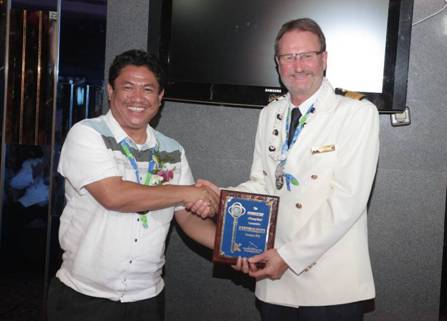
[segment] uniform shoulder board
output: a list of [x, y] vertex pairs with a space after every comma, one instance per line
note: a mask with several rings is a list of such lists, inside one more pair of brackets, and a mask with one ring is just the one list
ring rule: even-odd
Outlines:
[[339, 88], [336, 88], [335, 91], [336, 94], [351, 98], [357, 100], [361, 100], [367, 97], [365, 96], [367, 95], [358, 92], [350, 91]]
[[278, 95], [276, 94], [272, 94], [270, 95], [269, 95], [268, 99], [268, 103], [269, 103], [280, 100], [284, 99], [285, 95], [285, 94]]

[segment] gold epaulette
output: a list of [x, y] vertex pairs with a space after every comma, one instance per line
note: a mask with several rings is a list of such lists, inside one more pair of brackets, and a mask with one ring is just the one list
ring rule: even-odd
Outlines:
[[268, 103], [272, 103], [271, 102], [280, 100], [284, 98], [285, 96], [284, 94], [280, 94], [276, 95], [277, 94], [272, 94], [270, 95], [269, 95], [268, 99]]
[[350, 91], [339, 88], [335, 88], [335, 93], [343, 96], [351, 98], [357, 100], [361, 100], [367, 97], [365, 96], [367, 95], [358, 92]]

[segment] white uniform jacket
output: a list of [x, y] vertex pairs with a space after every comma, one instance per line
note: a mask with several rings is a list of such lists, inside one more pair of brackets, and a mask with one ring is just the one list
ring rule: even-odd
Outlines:
[[358, 101], [335, 94], [328, 81], [324, 80], [314, 103], [315, 110], [309, 117], [297, 141], [290, 149], [285, 166], [285, 172], [293, 174], [299, 183], [288, 191], [284, 185], [280, 191], [275, 188], [275, 170], [281, 150], [281, 145], [285, 138], [285, 123], [290, 99], [288, 95], [266, 106], [260, 113], [250, 180], [236, 187], [237, 190], [276, 195], [280, 197], [274, 247], [290, 267], [279, 280], [264, 279], [256, 283], [256, 297], [265, 302], [295, 307], [302, 306], [318, 306], [348, 303], [373, 298], [375, 291], [368, 249], [367, 228], [367, 205], [376, 170], [379, 150], [379, 119], [376, 107], [368, 101]]

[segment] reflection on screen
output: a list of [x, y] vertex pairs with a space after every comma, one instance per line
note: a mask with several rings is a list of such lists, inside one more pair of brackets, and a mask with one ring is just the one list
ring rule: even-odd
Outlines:
[[280, 1], [262, 0], [175, 0], [172, 5], [171, 46], [169, 60], [169, 71], [171, 80], [190, 82], [278, 87], [279, 83], [275, 67], [273, 45], [276, 34], [282, 24], [289, 20], [301, 17], [310, 17], [320, 24], [327, 39], [328, 61], [327, 76], [334, 86], [356, 91], [373, 92], [381, 92], [382, 88], [389, 0], [298, 0], [284, 0]]

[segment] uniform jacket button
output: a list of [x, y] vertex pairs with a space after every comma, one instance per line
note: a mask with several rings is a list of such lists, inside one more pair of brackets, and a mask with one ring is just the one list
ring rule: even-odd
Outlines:
[[315, 175], [311, 175], [311, 179], [316, 180], [318, 177], [318, 175], [313, 174]]
[[273, 146], [269, 146], [269, 151], [273, 152], [274, 151], [277, 149]]
[[273, 130], [273, 135], [277, 136], [279, 133], [280, 132], [276, 129]]
[[301, 203], [297, 203], [295, 204], [296, 208], [301, 209], [302, 208], [302, 204]]

